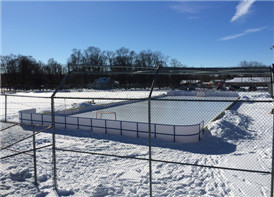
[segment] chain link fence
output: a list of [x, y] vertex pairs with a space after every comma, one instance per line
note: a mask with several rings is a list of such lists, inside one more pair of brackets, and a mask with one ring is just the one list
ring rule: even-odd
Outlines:
[[[28, 98], [9, 95], [2, 97], [6, 106], [2, 113], [2, 120], [42, 126], [53, 126], [51, 131], [42, 136], [53, 144], [50, 151], [52, 163], [41, 164], [53, 168], [50, 177], [53, 181], [53, 186], [60, 195], [91, 196], [273, 196], [273, 102], [268, 87], [273, 78], [271, 69], [256, 70], [218, 70], [218, 75], [216, 70], [163, 70], [154, 68], [149, 70], [119, 71], [101, 74], [95, 73], [70, 72], [55, 91], [48, 93], [47, 98], [37, 97]], [[256, 86], [256, 91], [251, 91], [254, 84], [241, 87], [239, 83], [225, 87], [225, 78], [234, 79], [240, 78], [267, 78], [265, 85]]]

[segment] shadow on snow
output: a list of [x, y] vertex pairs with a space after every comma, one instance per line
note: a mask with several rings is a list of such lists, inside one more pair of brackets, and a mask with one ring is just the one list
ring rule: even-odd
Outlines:
[[[181, 143], [168, 142], [162, 141], [158, 139], [152, 139], [152, 148], [156, 147], [161, 148], [170, 149], [199, 154], [213, 155], [228, 154], [233, 153], [236, 149], [236, 144], [230, 143], [219, 137], [213, 136], [211, 135], [210, 131], [206, 130], [204, 135], [200, 142], [183, 144]], [[77, 138], [75, 140], [75, 142], [81, 140], [80, 138], [101, 140], [103, 143], [107, 143], [110, 141], [120, 143], [136, 145], [143, 146], [148, 146], [148, 139], [140, 138], [134, 138], [123, 136], [103, 134], [95, 134], [90, 131], [76, 130], [60, 129], [56, 129], [56, 141], [58, 146], [58, 134], [59, 135]], [[25, 126], [22, 127], [27, 130], [31, 130], [32, 128]], [[45, 132], [51, 135], [52, 131], [49, 130]], [[92, 146], [92, 142], [89, 144], [87, 144], [88, 148]], [[38, 127], [36, 130], [39, 131]], [[59, 148], [63, 148], [61, 147], [57, 146]], [[87, 151], [86, 149], [82, 151]], [[64, 140], [64, 138], [61, 139]], [[73, 148], [73, 143], [72, 146]]]

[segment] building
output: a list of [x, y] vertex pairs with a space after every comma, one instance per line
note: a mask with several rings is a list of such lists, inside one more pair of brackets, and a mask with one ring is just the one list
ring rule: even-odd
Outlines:
[[87, 87], [89, 88], [96, 89], [111, 89], [117, 87], [118, 87], [119, 83], [119, 82], [113, 80], [109, 77], [101, 77], [97, 79], [92, 83], [89, 83]]

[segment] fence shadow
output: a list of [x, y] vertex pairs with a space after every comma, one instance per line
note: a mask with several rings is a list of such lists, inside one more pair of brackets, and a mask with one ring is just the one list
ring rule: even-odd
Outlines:
[[226, 141], [226, 140], [216, 136], [211, 135], [211, 132], [207, 129], [205, 130], [205, 134], [203, 137], [200, 142], [194, 143], [182, 144], [176, 143], [170, 144], [172, 143], [166, 144], [168, 143], [159, 142], [160, 147], [169, 148], [183, 151], [192, 153], [210, 155], [214, 155], [229, 154], [236, 151], [236, 145], [232, 143]]
[[[197, 154], [214, 155], [229, 154], [236, 151], [236, 145], [232, 143], [228, 142], [224, 139], [211, 135], [210, 131], [206, 129], [205, 133], [200, 142], [194, 143], [185, 143], [187, 144], [180, 143], [168, 142], [162, 141], [158, 139], [152, 139], [152, 147], [164, 148], [169, 149], [178, 150], [184, 152], [196, 153]], [[133, 145], [148, 146], [148, 139], [142, 138], [133, 138], [125, 136], [116, 135], [100, 134], [95, 134], [90, 131], [76, 130], [60, 129], [56, 129], [56, 136], [57, 134], [56, 140], [58, 144], [58, 135], [66, 136], [76, 138], [75, 141], [77, 141], [77, 138], [87, 138], [101, 140], [113, 141], [118, 143], [133, 144]], [[27, 126], [21, 126], [26, 130], [32, 130], [32, 128]], [[51, 134], [53, 130], [49, 129], [48, 131], [45, 131], [45, 133]]]
[[244, 102], [236, 101], [227, 109], [231, 110], [235, 110], [235, 111], [239, 109], [243, 103]]

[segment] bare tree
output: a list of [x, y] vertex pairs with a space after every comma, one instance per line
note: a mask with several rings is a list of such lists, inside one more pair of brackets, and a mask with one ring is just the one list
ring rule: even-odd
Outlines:
[[68, 60], [68, 65], [69, 69], [68, 67], [69, 71], [70, 69], [73, 70], [79, 70], [79, 65], [82, 65], [86, 63], [83, 60], [83, 56], [81, 52], [81, 50], [75, 49], [74, 50], [73, 48], [72, 53]]
[[138, 65], [140, 67], [155, 67], [159, 65], [163, 66], [163, 67], [167, 66], [167, 63], [168, 57], [163, 55], [162, 53], [157, 51], [155, 52], [154, 52], [150, 50], [142, 50], [137, 56], [136, 61], [136, 65]]
[[99, 48], [95, 47], [88, 47], [84, 52], [84, 56], [83, 58], [86, 64], [90, 66], [92, 71], [98, 71], [100, 70], [100, 66], [102, 66], [106, 65], [107, 59], [107, 55], [106, 57], [105, 52], [102, 52]]
[[267, 66], [262, 63], [255, 61], [244, 61], [246, 60], [242, 61], [239, 63], [240, 68], [241, 67], [265, 67]]
[[122, 47], [121, 48], [116, 50], [114, 54], [115, 55], [114, 58], [114, 64], [117, 66], [133, 66], [135, 58], [135, 53], [134, 51], [130, 51], [128, 48]]
[[174, 58], [173, 57], [170, 61], [170, 67], [185, 67], [181, 62]]

